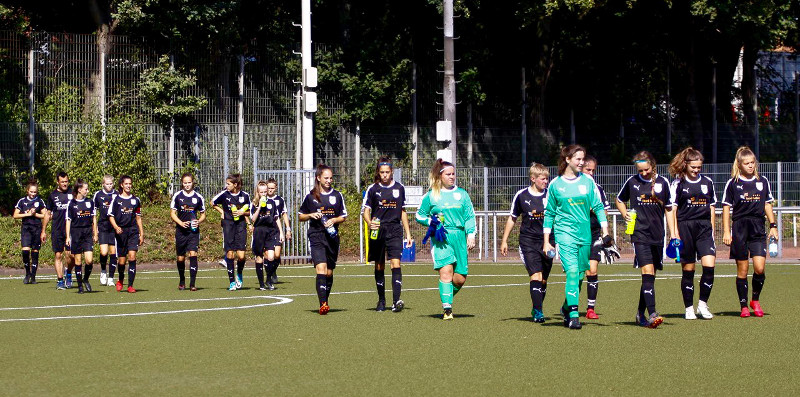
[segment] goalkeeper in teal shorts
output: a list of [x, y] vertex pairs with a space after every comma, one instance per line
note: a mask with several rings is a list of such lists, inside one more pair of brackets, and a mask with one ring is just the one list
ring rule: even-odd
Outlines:
[[437, 159], [429, 175], [430, 189], [423, 197], [416, 216], [417, 222], [429, 227], [423, 245], [430, 236], [435, 270], [439, 273], [439, 292], [444, 312], [443, 320], [453, 320], [452, 307], [454, 297], [465, 283], [468, 272], [468, 258], [467, 251], [475, 246], [476, 221], [472, 203], [467, 191], [455, 185], [455, 166], [451, 163]]
[[589, 258], [592, 242], [590, 211], [594, 211], [601, 226], [605, 244], [611, 244], [612, 240], [608, 236], [608, 226], [605, 212], [599, 191], [593, 179], [582, 172], [586, 150], [578, 145], [569, 145], [561, 150], [558, 168], [560, 176], [552, 181], [548, 189], [543, 229], [544, 233], [543, 251], [547, 252], [553, 249], [549, 241], [550, 233], [554, 234], [563, 269], [566, 275], [565, 292], [565, 300], [561, 310], [564, 317], [564, 324], [571, 329], [581, 329], [578, 310], [580, 287], [584, 274], [589, 268]]

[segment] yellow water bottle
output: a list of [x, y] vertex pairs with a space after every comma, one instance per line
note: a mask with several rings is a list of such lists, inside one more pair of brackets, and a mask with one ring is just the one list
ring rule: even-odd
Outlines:
[[[238, 210], [236, 205], [232, 204], [231, 205], [231, 209], [232, 213], [237, 211]], [[233, 219], [234, 221], [238, 221], [240, 218], [239, 216], [235, 215], [233, 215]]]
[[628, 214], [631, 220], [627, 223], [625, 233], [629, 235], [631, 235], [634, 233], [636, 220], [637, 218], [637, 214], [635, 209], [628, 210]]

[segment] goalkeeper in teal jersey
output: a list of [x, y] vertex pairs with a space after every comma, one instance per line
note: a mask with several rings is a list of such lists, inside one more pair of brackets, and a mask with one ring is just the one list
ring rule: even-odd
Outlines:
[[452, 310], [453, 298], [465, 283], [468, 272], [468, 258], [467, 251], [475, 246], [476, 221], [472, 202], [467, 192], [463, 189], [455, 186], [455, 166], [451, 163], [437, 159], [429, 175], [430, 189], [422, 199], [416, 218], [418, 223], [429, 226], [434, 264], [434, 268], [439, 274], [439, 292], [444, 312], [443, 320], [453, 320]]
[[565, 325], [572, 329], [581, 329], [578, 310], [580, 287], [584, 274], [589, 268], [589, 258], [592, 242], [590, 211], [594, 211], [601, 226], [604, 237], [608, 235], [608, 227], [605, 212], [599, 191], [593, 179], [581, 172], [584, 163], [585, 149], [578, 145], [571, 145], [562, 149], [559, 159], [559, 176], [551, 182], [548, 191], [544, 222], [544, 238], [543, 251], [547, 252], [553, 249], [549, 241], [550, 233], [554, 234], [566, 279], [565, 288], [565, 301], [562, 307]]

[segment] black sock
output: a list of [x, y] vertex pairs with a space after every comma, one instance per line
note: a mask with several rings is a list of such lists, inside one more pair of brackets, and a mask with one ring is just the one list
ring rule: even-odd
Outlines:
[[22, 258], [26, 274], [28, 277], [31, 273], [30, 262], [30, 250], [23, 250], [22, 253]]
[[656, 312], [655, 305], [656, 307], [655, 292], [654, 285], [655, 279], [655, 275], [644, 274], [642, 277], [642, 284], [641, 288], [644, 301], [648, 311], [651, 315]]
[[326, 276], [323, 274], [316, 274], [316, 287], [318, 298], [320, 305], [322, 305], [322, 303], [327, 301], [326, 286]]
[[128, 278], [129, 276], [128, 286], [131, 287], [133, 286], [136, 273], [136, 260], [132, 260], [129, 262], [128, 271]]
[[120, 264], [117, 266], [118, 276], [118, 280], [120, 283], [124, 283], [125, 277], [125, 264]]
[[80, 289], [82, 289], [82, 279], [83, 275], [82, 270], [82, 265], [75, 265], [74, 270], [75, 270], [76, 280]]
[[642, 288], [640, 288], [640, 293], [638, 306], [637, 310], [639, 315], [644, 316], [645, 314], [646, 306], [643, 291], [642, 293]]
[[541, 281], [530, 281], [530, 294], [533, 308], [538, 309], [536, 310], [542, 311], [543, 301], [543, 290]]
[[740, 307], [743, 308], [747, 307], [748, 299], [747, 300], [748, 292], [748, 283], [747, 278], [740, 278], [736, 277], [736, 288], [738, 296], [740, 303]]
[[246, 260], [237, 260], [237, 273], [240, 279], [243, 278], [243, 271], [245, 266]]
[[178, 273], [179, 275], [179, 285], [184, 285], [185, 283], [185, 260], [181, 261], [176, 261]]
[[598, 290], [598, 275], [591, 276], [587, 275], [586, 277], [587, 283], [587, 300], [588, 302], [587, 307], [592, 309], [595, 307], [597, 294]]
[[402, 290], [402, 273], [401, 268], [391, 268], [392, 276], [392, 284], [393, 298], [393, 302], [397, 302], [400, 298]]
[[326, 301], [327, 301], [331, 292], [333, 283], [333, 275], [331, 274], [330, 276], [326, 276], [326, 282], [325, 280], [326, 286]]
[[714, 267], [703, 267], [703, 271], [700, 280], [699, 300], [707, 303], [710, 296], [714, 281]]
[[255, 269], [260, 288], [264, 286], [264, 264], [265, 263], [256, 261], [255, 264]]
[[116, 254], [111, 254], [109, 257], [109, 269], [108, 274], [112, 279], [115, 277], [115, 273], [117, 269], [117, 258]]
[[760, 295], [764, 284], [765, 278], [765, 273], [758, 274], [754, 273], [752, 279], [753, 286], [752, 297], [752, 301], [759, 301]]
[[694, 286], [693, 282], [695, 274], [695, 271], [688, 271], [684, 270], [682, 273], [682, 277], [680, 285], [683, 298], [684, 307], [688, 307], [693, 306], [693, 302]]
[[83, 278], [83, 282], [84, 282], [88, 281], [92, 272], [93, 268], [93, 264], [89, 263], [85, 265], [84, 269]]
[[102, 255], [101, 253], [100, 257], [100, 261], [101, 271], [104, 272], [106, 271], [107, 267], [108, 255]]
[[197, 256], [191, 256], [190, 258], [189, 256], [190, 276], [190, 287], [194, 287], [197, 275], [198, 269], [198, 261]]
[[229, 280], [231, 283], [235, 282], [234, 263], [233, 259], [225, 257], [225, 261], [228, 274]]
[[38, 269], [38, 267], [39, 251], [32, 251], [31, 254], [31, 276], [35, 277]]
[[544, 301], [546, 297], [547, 287], [547, 282], [548, 281], [544, 280], [542, 282], [542, 302]]
[[385, 275], [383, 270], [374, 270], [374, 277], [376, 285], [378, 296], [380, 301], [385, 301]]

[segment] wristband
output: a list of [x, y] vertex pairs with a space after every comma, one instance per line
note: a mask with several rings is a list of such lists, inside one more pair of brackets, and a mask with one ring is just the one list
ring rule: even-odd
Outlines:
[[770, 228], [777, 228], [777, 223], [773, 223], [775, 222], [769, 224]]

